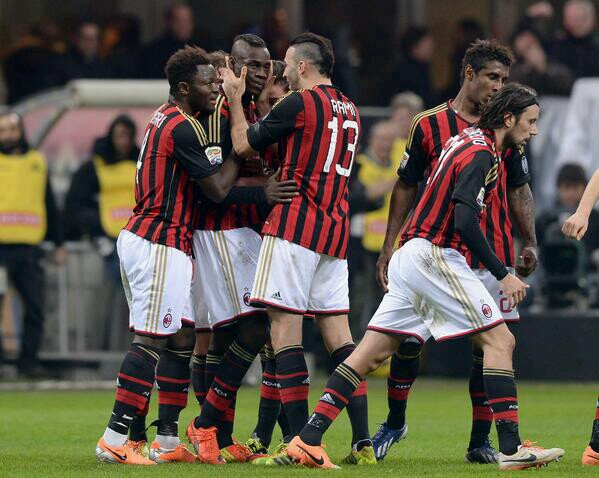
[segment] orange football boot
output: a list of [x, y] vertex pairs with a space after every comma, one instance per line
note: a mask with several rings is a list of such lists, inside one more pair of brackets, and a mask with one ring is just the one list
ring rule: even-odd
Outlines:
[[227, 464], [221, 453], [218, 445], [217, 436], [217, 427], [201, 428], [196, 428], [192, 419], [187, 429], [186, 434], [196, 453], [196, 455], [200, 462], [209, 464], [222, 465]]
[[333, 464], [322, 446], [313, 446], [305, 444], [300, 438], [299, 436], [295, 436], [289, 444], [286, 451], [288, 456], [294, 460], [298, 464], [309, 467], [317, 468], [340, 469], [337, 465]]
[[586, 466], [599, 466], [599, 453], [594, 451], [589, 444], [585, 450], [582, 456], [582, 464]]
[[129, 441], [121, 446], [111, 446], [107, 445], [103, 437], [99, 439], [96, 448], [96, 456], [98, 461], [106, 463], [115, 464], [140, 465], [156, 465], [155, 462], [145, 457], [135, 448], [130, 445]]
[[162, 463], [171, 463], [176, 462], [193, 463], [197, 461], [197, 457], [182, 444], [179, 444], [175, 449], [169, 449], [161, 448], [157, 441], [154, 441], [151, 445], [149, 453], [149, 458], [153, 461], [159, 464]]

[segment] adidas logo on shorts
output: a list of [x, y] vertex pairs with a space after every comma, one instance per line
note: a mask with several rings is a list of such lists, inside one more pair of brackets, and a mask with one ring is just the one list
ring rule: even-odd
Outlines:
[[281, 295], [279, 291], [277, 291], [271, 295], [271, 298], [278, 300], [282, 300], [282, 299]]
[[322, 397], [321, 395], [320, 401], [324, 401], [324, 402], [335, 405], [335, 402], [333, 398], [330, 393], [325, 393]]

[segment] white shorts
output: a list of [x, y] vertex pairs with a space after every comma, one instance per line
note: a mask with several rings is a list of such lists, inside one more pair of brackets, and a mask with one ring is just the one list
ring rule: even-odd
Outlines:
[[[503, 295], [500, 285], [496, 278], [486, 269], [482, 269], [473, 271], [481, 281], [489, 292], [498, 306], [505, 322], [516, 322], [520, 320], [519, 313], [517, 307], [511, 308], [509, 299]], [[514, 268], [508, 267], [509, 273], [515, 273]]]
[[263, 306], [271, 306], [297, 314], [345, 314], [349, 312], [348, 268], [346, 260], [317, 253], [299, 245], [280, 238], [266, 235], [263, 241], [253, 290], [251, 296], [251, 303]]
[[198, 286], [194, 293], [202, 296], [207, 308], [211, 328], [218, 328], [233, 322], [239, 318], [261, 310], [250, 306], [250, 296], [256, 271], [262, 240], [261, 236], [250, 228], [239, 228], [225, 231], [212, 231], [196, 230], [193, 235], [193, 243], [196, 265], [198, 272]]
[[194, 325], [196, 332], [207, 332], [211, 331], [208, 309], [201, 286], [201, 281], [200, 274], [195, 273], [192, 281], [191, 290], [191, 298], [190, 302], [192, 305], [194, 321]]
[[463, 255], [453, 249], [439, 247], [424, 239], [417, 238], [409, 241], [394, 253], [388, 267], [389, 289], [368, 326], [370, 330], [415, 337], [423, 343], [431, 337], [438, 341], [459, 337], [490, 328], [504, 321], [498, 306], [482, 283], [468, 265]]
[[117, 240], [117, 249], [120, 260], [121, 275], [130, 311], [130, 327], [136, 334], [160, 337], [175, 334], [186, 323], [193, 325], [191, 298], [191, 285], [193, 273], [193, 264], [191, 258], [176, 248], [150, 242], [126, 230], [121, 230]]

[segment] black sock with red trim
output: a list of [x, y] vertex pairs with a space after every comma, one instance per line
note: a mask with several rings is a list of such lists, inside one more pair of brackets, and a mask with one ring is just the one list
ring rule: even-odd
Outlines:
[[117, 385], [115, 401], [112, 413], [108, 423], [108, 428], [120, 434], [127, 435], [131, 424], [135, 416], [146, 408], [154, 382], [156, 365], [161, 353], [160, 349], [147, 345], [132, 343], [128, 352], [123, 361], [117, 377]]
[[311, 416], [299, 434], [301, 440], [308, 445], [316, 446], [321, 444], [323, 435], [332, 423], [350, 400], [354, 392], [360, 385], [362, 381], [362, 377], [350, 367], [343, 362], [336, 369], [327, 381], [324, 392], [317, 404]]
[[206, 379], [206, 355], [192, 354], [192, 369], [191, 378], [196, 399], [201, 408], [207, 394]]
[[270, 346], [266, 345], [261, 353], [262, 377], [258, 417], [258, 421], [254, 430], [253, 435], [259, 438], [264, 446], [268, 448], [272, 440], [273, 433], [281, 408], [280, 396], [278, 384], [276, 377], [276, 364], [274, 352]]
[[497, 369], [484, 367], [483, 372], [484, 383], [489, 405], [490, 405], [498, 434], [499, 450], [506, 455], [511, 455], [516, 453], [521, 442], [518, 429], [518, 410], [517, 391], [514, 379], [514, 372], [511, 370]]
[[289, 424], [289, 436], [293, 437], [299, 433], [308, 418], [308, 398], [310, 378], [308, 372], [302, 345], [293, 345], [283, 348], [275, 353], [276, 367], [276, 376], [279, 387], [281, 402], [283, 408]]
[[144, 409], [138, 412], [135, 416], [130, 426], [129, 433], [129, 439], [133, 441], [148, 441], [146, 430], [146, 419], [149, 409], [150, 397], [148, 397], [148, 400]]
[[192, 354], [192, 349], [179, 349], [172, 347], [166, 347], [163, 352], [158, 363], [156, 371], [156, 380], [158, 391], [158, 401], [159, 405], [158, 414], [158, 427], [157, 434], [163, 436], [178, 436], [178, 422], [180, 413], [187, 406], [187, 400], [190, 384], [190, 361]]
[[213, 381], [218, 369], [223, 356], [224, 352], [220, 353], [215, 350], [209, 350], [206, 356], [206, 365], [204, 378], [205, 380], [205, 384], [206, 396], [212, 385]]
[[[224, 355], [207, 395], [200, 414], [195, 420], [195, 426], [198, 428], [207, 428], [213, 426], [218, 427], [223, 418], [225, 413], [230, 407], [235, 398], [244, 376], [251, 365], [257, 353], [244, 345], [238, 338], [231, 345]], [[218, 443], [221, 447], [230, 445], [231, 443], [224, 444]]]
[[487, 399], [487, 395], [485, 389], [483, 375], [483, 352], [479, 350], [473, 350], [473, 361], [469, 385], [469, 390], [472, 407], [472, 423], [469, 447], [468, 451], [478, 448], [484, 445], [488, 439], [490, 433], [493, 420], [493, 413]]
[[420, 357], [422, 349], [422, 344], [411, 340], [403, 342], [396, 353], [392, 355], [390, 363], [390, 370], [387, 382], [387, 398], [389, 410], [386, 422], [388, 427], [394, 430], [399, 430], [405, 426], [407, 402], [411, 388], [419, 373]]
[[[350, 421], [352, 429], [352, 445], [365, 440], [370, 440], [368, 420], [367, 383], [365, 379], [362, 379], [359, 386], [354, 392], [350, 400], [347, 405], [347, 411]], [[346, 360], [356, 348], [355, 344], [351, 343], [343, 346], [337, 349], [330, 354], [333, 367], [334, 369]]]

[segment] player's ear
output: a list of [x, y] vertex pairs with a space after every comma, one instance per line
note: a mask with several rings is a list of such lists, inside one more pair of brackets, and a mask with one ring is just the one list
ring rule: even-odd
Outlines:
[[185, 96], [189, 94], [189, 84], [186, 82], [179, 82], [177, 86], [177, 91], [179, 95], [184, 96]]
[[516, 117], [511, 113], [506, 113], [504, 116], [504, 123], [507, 128], [510, 128], [514, 126]]
[[297, 63], [298, 73], [301, 75], [305, 73], [307, 68], [307, 64], [305, 61], [301, 60]]
[[474, 77], [474, 71], [471, 65], [467, 64], [464, 70], [464, 79], [465, 79], [471, 82]]

